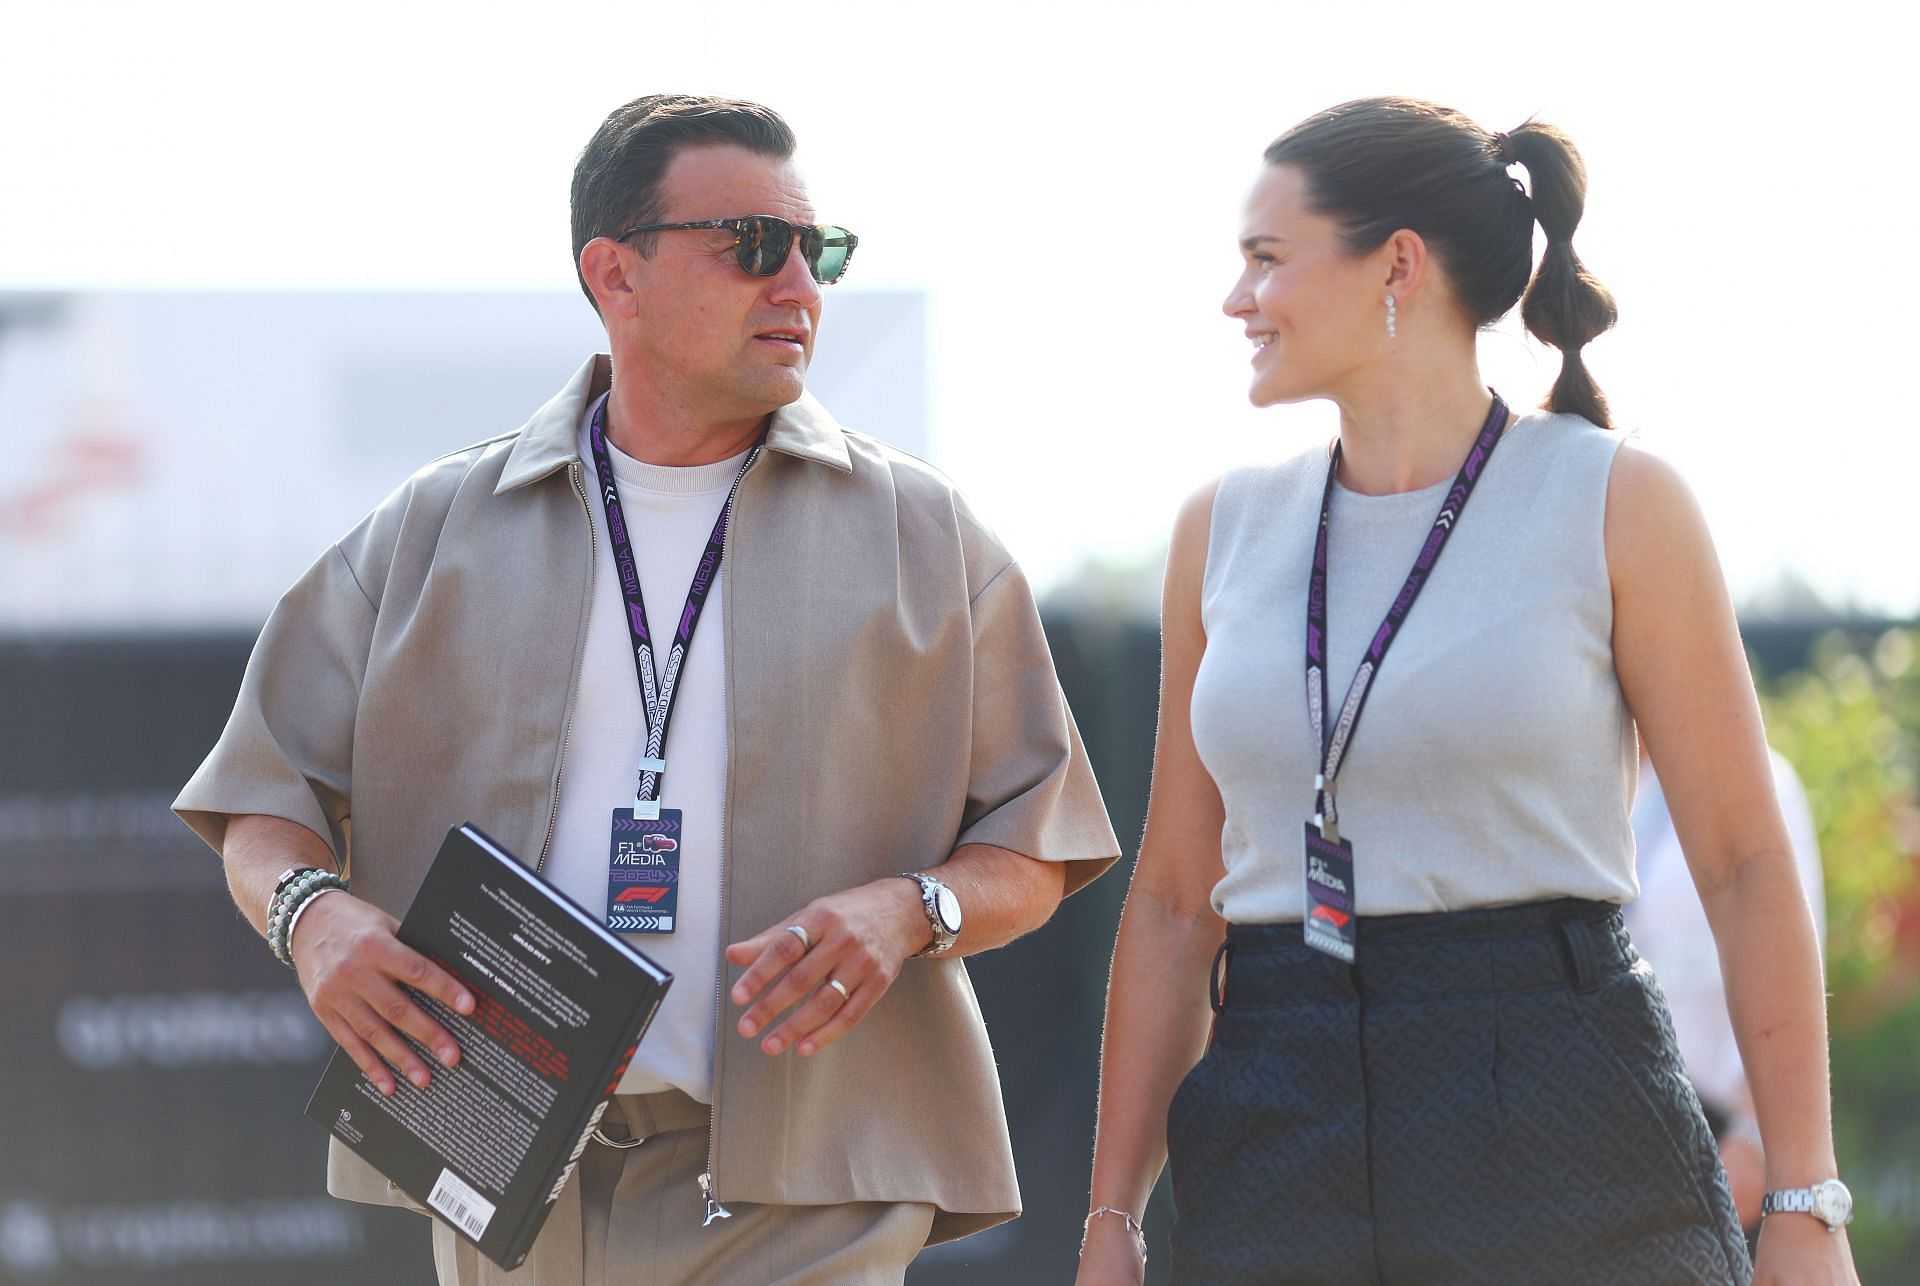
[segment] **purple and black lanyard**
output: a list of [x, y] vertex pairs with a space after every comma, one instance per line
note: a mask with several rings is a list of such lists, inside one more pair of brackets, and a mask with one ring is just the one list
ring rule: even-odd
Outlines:
[[1329, 696], [1326, 669], [1328, 555], [1331, 500], [1341, 454], [1338, 442], [1333, 448], [1322, 498], [1309, 585], [1306, 640], [1307, 697], [1311, 724], [1320, 753], [1320, 769], [1315, 778], [1315, 814], [1305, 826], [1306, 943], [1350, 963], [1354, 958], [1357, 933], [1352, 844], [1339, 835], [1336, 788], [1338, 774], [1353, 740], [1373, 682], [1393, 642], [1442, 553], [1490, 457], [1500, 442], [1509, 409], [1496, 392], [1489, 415], [1455, 480], [1405, 582], [1375, 634], [1351, 682], [1336, 721], [1328, 725]]
[[734, 479], [693, 577], [662, 672], [656, 674], [653, 644], [632, 547], [605, 438], [606, 395], [594, 408], [590, 431], [592, 451], [647, 720], [646, 755], [641, 759], [632, 807], [614, 810], [610, 860], [608, 926], [618, 931], [664, 933], [674, 931], [681, 841], [680, 810], [662, 810], [659, 800], [666, 766], [663, 754], [681, 674], [694, 633], [721, 564], [731, 510], [741, 482], [761, 449], [758, 442], [748, 451]]

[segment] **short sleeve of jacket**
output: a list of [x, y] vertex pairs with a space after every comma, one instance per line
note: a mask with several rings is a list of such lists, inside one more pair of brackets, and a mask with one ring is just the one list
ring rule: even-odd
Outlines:
[[1031, 590], [1016, 564], [1009, 563], [973, 596], [971, 608], [974, 667], [972, 748], [966, 813], [958, 845], [982, 842], [1040, 860], [1070, 863], [1065, 892], [1072, 893], [1093, 879], [1118, 857], [1119, 848], [1082, 741], [1059, 684]]
[[350, 812], [352, 746], [358, 699], [370, 649], [375, 610], [340, 545], [330, 548], [281, 599], [270, 616], [250, 656], [236, 703], [220, 738], [173, 804], [176, 814], [218, 852], [231, 816], [261, 813], [297, 822], [331, 842], [337, 858], [345, 857], [344, 824]]

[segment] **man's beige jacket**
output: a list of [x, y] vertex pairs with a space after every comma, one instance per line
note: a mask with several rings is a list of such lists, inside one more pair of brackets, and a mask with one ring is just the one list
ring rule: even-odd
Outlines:
[[[729, 719], [722, 941], [745, 939], [821, 896], [903, 871], [939, 865], [960, 844], [987, 843], [1068, 866], [1070, 893], [1099, 874], [1119, 850], [1062, 691], [1021, 571], [937, 472], [837, 423], [806, 396], [773, 415], [766, 447], [738, 489], [722, 580]], [[566, 744], [598, 555], [576, 435], [584, 410], [611, 378], [606, 357], [594, 358], [521, 429], [443, 458], [417, 473], [308, 571], [275, 608], [255, 648], [227, 729], [174, 807], [217, 850], [231, 814], [272, 814], [312, 828], [346, 860], [355, 894], [401, 916], [449, 827], [471, 820], [535, 866], [544, 863], [566, 774]], [[1018, 1214], [1019, 1197], [995, 1063], [964, 964], [958, 959], [909, 960], [889, 993], [855, 1031], [813, 1058], [768, 1057], [735, 1033], [716, 995], [716, 1100], [709, 1166], [718, 1200], [790, 1204], [917, 1200], [938, 1206], [933, 1241], [965, 1235]], [[401, 1194], [335, 1141], [328, 1190], [348, 1199], [400, 1205]]]

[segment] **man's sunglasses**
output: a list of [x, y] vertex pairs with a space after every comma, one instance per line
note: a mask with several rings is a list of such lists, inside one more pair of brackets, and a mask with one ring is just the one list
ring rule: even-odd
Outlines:
[[623, 243], [638, 233], [678, 230], [723, 229], [734, 233], [735, 256], [742, 270], [757, 277], [773, 277], [783, 268], [796, 237], [800, 240], [802, 257], [815, 281], [824, 285], [838, 281], [844, 273], [859, 238], [845, 228], [826, 225], [796, 225], [775, 216], [758, 215], [691, 222], [638, 224], [625, 230], [614, 239]]

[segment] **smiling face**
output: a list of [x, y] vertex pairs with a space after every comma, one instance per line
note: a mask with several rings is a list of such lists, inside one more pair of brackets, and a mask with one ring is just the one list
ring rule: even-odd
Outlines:
[[1310, 209], [1304, 174], [1292, 165], [1267, 166], [1247, 198], [1242, 229], [1243, 270], [1222, 307], [1226, 314], [1242, 322], [1254, 346], [1250, 400], [1259, 407], [1334, 395], [1386, 352], [1385, 299], [1391, 274], [1391, 249], [1356, 257], [1345, 248], [1337, 222]]
[[[656, 394], [708, 420], [729, 421], [762, 416], [800, 397], [820, 318], [822, 294], [795, 245], [778, 273], [770, 277], [752, 277], [737, 263], [732, 230], [660, 231], [650, 258], [633, 251], [624, 257], [627, 282], [632, 291], [630, 317], [608, 318], [623, 376], [644, 380]], [[760, 214], [775, 215], [795, 224], [815, 223], [815, 215], [793, 163], [730, 145], [703, 145], [680, 150], [665, 171], [660, 223], [677, 223]]]

